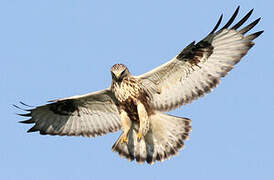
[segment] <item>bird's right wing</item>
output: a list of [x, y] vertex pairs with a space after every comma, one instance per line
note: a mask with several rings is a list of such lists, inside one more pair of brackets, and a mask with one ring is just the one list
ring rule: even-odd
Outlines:
[[[33, 132], [38, 131], [42, 134], [59, 135], [78, 136], [80, 135], [85, 136], [92, 137], [105, 134], [110, 132], [114, 132], [120, 130], [121, 124], [119, 114], [117, 107], [117, 100], [109, 89], [91, 93], [85, 95], [77, 96], [70, 97], [51, 101], [52, 103], [36, 107], [32, 109], [28, 110], [28, 114], [18, 114], [23, 116], [30, 117], [30, 120], [20, 121], [22, 123], [30, 124], [34, 123], [34, 126], [27, 132]], [[24, 103], [20, 103], [24, 105]]]

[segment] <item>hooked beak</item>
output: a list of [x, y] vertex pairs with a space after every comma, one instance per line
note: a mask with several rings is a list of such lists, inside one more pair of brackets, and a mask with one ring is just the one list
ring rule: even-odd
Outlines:
[[115, 81], [119, 81], [121, 76], [121, 73], [113, 73], [112, 71], [112, 77]]
[[118, 80], [120, 78], [121, 74], [122, 73], [114, 73], [116, 79]]

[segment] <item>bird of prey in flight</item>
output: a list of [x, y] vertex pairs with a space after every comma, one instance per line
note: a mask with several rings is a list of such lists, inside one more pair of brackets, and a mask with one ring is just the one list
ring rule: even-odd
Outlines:
[[228, 74], [228, 73], [242, 58], [254, 44], [253, 40], [262, 34], [263, 30], [246, 35], [260, 20], [260, 18], [243, 27], [242, 26], [252, 14], [253, 10], [249, 11], [240, 21], [232, 25], [239, 11], [239, 6], [232, 16], [222, 28], [218, 29], [222, 19], [222, 14], [213, 30], [206, 37], [197, 43], [192, 42], [171, 60], [147, 73], [137, 76], [132, 75], [127, 67], [122, 64], [116, 64], [111, 67], [112, 82], [109, 88], [99, 91], [83, 95], [78, 95], [51, 101], [47, 104], [30, 109], [26, 109], [27, 114], [18, 114], [30, 118], [19, 122], [34, 125], [27, 132], [33, 132], [38, 131], [42, 134], [92, 137], [99, 136], [112, 132], [123, 130], [117, 141], [113, 145], [112, 150], [119, 153], [119, 155], [130, 160], [135, 160], [140, 163], [145, 162], [152, 164], [156, 161], [163, 161], [178, 153], [178, 151], [184, 147], [184, 141], [188, 139], [191, 131], [191, 120], [187, 118], [172, 116], [163, 112], [170, 111], [201, 97], [210, 92], [220, 83], [220, 79]]

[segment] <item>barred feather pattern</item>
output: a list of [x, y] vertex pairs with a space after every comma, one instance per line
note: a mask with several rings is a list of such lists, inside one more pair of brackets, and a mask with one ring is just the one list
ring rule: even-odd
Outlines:
[[[241, 29], [239, 29], [247, 20], [254, 10], [249, 11], [238, 23], [230, 27], [239, 12], [239, 6], [232, 16], [224, 26], [216, 32], [222, 20], [222, 15], [213, 30], [202, 40], [196, 44], [192, 42], [172, 60], [153, 70], [140, 76], [131, 76], [126, 66], [119, 64], [114, 65], [111, 70], [113, 81], [111, 87], [108, 89], [83, 95], [54, 100], [48, 104], [28, 109], [26, 114], [18, 114], [30, 119], [19, 122], [27, 124], [35, 124], [27, 132], [33, 132], [37, 131], [42, 134], [93, 137], [111, 132], [117, 131], [121, 129], [121, 120], [119, 114], [120, 107], [124, 109], [132, 122], [128, 138], [128, 143], [121, 143], [121, 135], [112, 148], [114, 152], [118, 152], [120, 156], [124, 157], [130, 160], [135, 160], [140, 163], [146, 162], [152, 164], [157, 161], [163, 161], [178, 153], [178, 151], [184, 147], [184, 141], [188, 139], [191, 131], [191, 119], [173, 116], [161, 113], [164, 111], [169, 111], [203, 96], [207, 93], [211, 92], [220, 82], [222, 77], [226, 76], [242, 58], [254, 44], [253, 40], [260, 36], [264, 31], [260, 31], [247, 35], [245, 34], [260, 22], [259, 18]], [[136, 100], [140, 101], [145, 107], [147, 111], [149, 122], [149, 130], [145, 136], [138, 142], [137, 135], [139, 128], [139, 116], [136, 105]], [[20, 104], [27, 106], [25, 103]]]
[[92, 137], [104, 135], [104, 134], [117, 131], [121, 129], [121, 125], [119, 113], [116, 105], [115, 101], [117, 101], [112, 95], [111, 91], [107, 90], [103, 90], [101, 91], [92, 93], [85, 95], [79, 96], [75, 96], [67, 98], [55, 100], [51, 103], [28, 110], [26, 110], [30, 113], [24, 114], [19, 114], [26, 117], [30, 117], [30, 119], [23, 121], [19, 122], [29, 124], [35, 124], [32, 128], [27, 131], [32, 132], [38, 131], [42, 134], [56, 135], [65, 136], [63, 135], [72, 136], [79, 136]]
[[263, 33], [263, 30], [249, 35], [244, 35], [250, 30], [259, 22], [260, 18], [256, 20], [240, 30], [236, 30], [251, 16], [252, 10], [235, 25], [231, 28], [229, 28], [237, 15], [240, 8], [237, 9], [226, 25], [215, 33], [215, 31], [218, 27], [222, 19], [222, 15], [221, 17], [211, 33], [201, 41], [196, 44], [193, 42], [186, 47], [182, 52], [170, 61], [163, 65], [151, 71], [140, 76], [137, 76], [148, 89], [157, 89], [157, 92], [152, 95], [151, 107], [156, 110], [161, 111], [169, 111], [191, 102], [196, 99], [212, 91], [220, 82], [222, 77], [226, 76], [228, 73], [242, 58], [254, 44], [253, 40]]
[[187, 118], [178, 117], [165, 114], [158, 112], [154, 112], [156, 113], [149, 117], [150, 125], [150, 129], [144, 138], [139, 141], [137, 139], [137, 135], [139, 127], [139, 122], [134, 121], [131, 129], [128, 136], [128, 143], [121, 143], [121, 135], [111, 149], [116, 152], [122, 157], [126, 158], [130, 161], [136, 160], [137, 163], [142, 163], [146, 162], [150, 164], [154, 164], [157, 160], [161, 162], [174, 156], [178, 154], [179, 150], [184, 148], [184, 141], [187, 140], [192, 129], [191, 126], [191, 120]]

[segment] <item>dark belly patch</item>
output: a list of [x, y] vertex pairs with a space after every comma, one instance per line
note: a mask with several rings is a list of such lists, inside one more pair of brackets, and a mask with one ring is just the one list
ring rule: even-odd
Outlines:
[[120, 104], [120, 108], [126, 111], [128, 115], [132, 121], [139, 121], [138, 111], [137, 110], [137, 106], [135, 102], [131, 99], [129, 99], [124, 102]]

